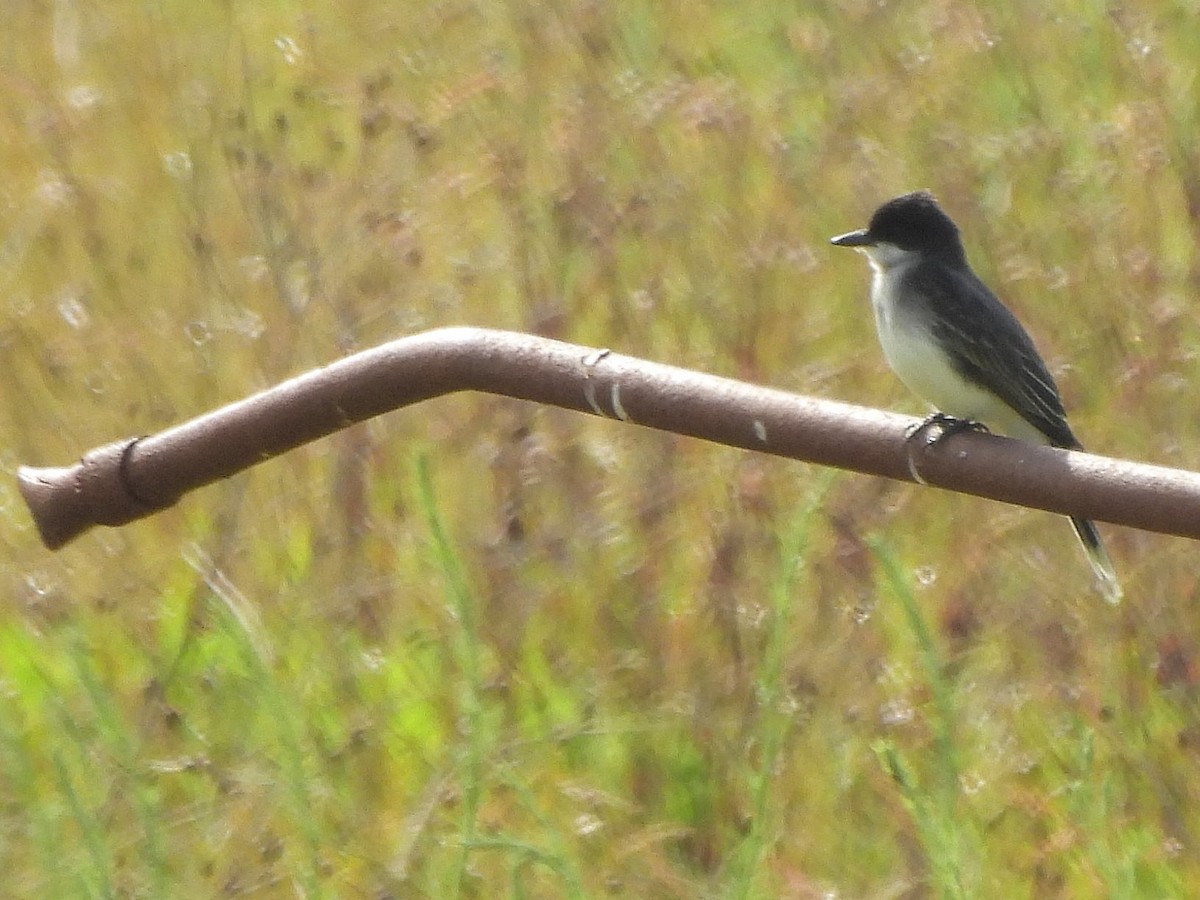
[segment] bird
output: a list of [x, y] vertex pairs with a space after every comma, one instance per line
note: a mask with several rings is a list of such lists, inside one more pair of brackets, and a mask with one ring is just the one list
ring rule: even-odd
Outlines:
[[[1029, 334], [1016, 317], [970, 268], [958, 227], [929, 191], [916, 191], [891, 199], [876, 209], [867, 227], [830, 238], [833, 245], [853, 248], [865, 254], [873, 271], [870, 294], [880, 346], [891, 369], [908, 388], [937, 411], [926, 421], [946, 425], [940, 435], [965, 427], [985, 428], [1022, 440], [1077, 451], [1083, 448], [1069, 425], [1059, 389]], [[1110, 603], [1118, 603], [1123, 594], [1112, 563], [1093, 522], [1079, 517], [1069, 517], [1103, 593]]]

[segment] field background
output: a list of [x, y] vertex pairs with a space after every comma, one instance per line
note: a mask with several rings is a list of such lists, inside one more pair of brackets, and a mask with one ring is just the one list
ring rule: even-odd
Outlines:
[[1101, 602], [1067, 524], [1056, 516], [729, 450], [613, 422], [477, 395], [441, 399], [363, 425], [188, 497], [175, 508], [131, 527], [93, 531], [55, 555], [42, 549], [14, 485], [18, 464], [59, 465], [108, 440], [160, 429], [357, 349], [435, 326], [469, 324], [530, 331], [811, 394], [915, 413], [922, 409], [886, 369], [874, 340], [862, 257], [827, 246], [828, 236], [863, 225], [880, 200], [922, 186], [935, 191], [963, 228], [972, 262], [1031, 328], [1062, 385], [1076, 430], [1094, 451], [1199, 470], [1200, 8], [1194, 3], [896, 3], [488, 2], [16, 0], [6, 5], [0, 63], [0, 889], [8, 897], [1182, 897], [1200, 894], [1200, 680], [1197, 547], [1187, 541], [1104, 527], [1129, 599], [1116, 609]]

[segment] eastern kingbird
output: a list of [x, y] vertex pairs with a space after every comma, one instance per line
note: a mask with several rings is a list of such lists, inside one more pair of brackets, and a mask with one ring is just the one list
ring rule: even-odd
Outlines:
[[[968, 264], [957, 226], [928, 192], [921, 191], [891, 199], [874, 212], [868, 228], [831, 238], [833, 245], [856, 248], [867, 256], [874, 273], [870, 294], [880, 343], [887, 361], [901, 381], [946, 418], [982, 424], [1013, 437], [1066, 449], [1083, 449], [1069, 427], [1058, 387], [1026, 331], [1006, 306], [980, 281]], [[1111, 562], [1092, 521], [1074, 517], [1070, 519], [1109, 602], [1119, 602], [1122, 593]]]

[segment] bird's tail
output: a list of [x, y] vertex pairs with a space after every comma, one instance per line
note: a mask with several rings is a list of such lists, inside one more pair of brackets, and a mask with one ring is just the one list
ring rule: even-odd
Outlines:
[[1111, 560], [1102, 542], [1094, 523], [1085, 519], [1071, 517], [1070, 521], [1086, 553], [1091, 566], [1106, 600], [1111, 604], [1118, 604], [1124, 595]]

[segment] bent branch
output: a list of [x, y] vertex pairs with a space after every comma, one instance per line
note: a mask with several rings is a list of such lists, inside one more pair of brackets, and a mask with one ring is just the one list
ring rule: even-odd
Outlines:
[[122, 525], [171, 506], [186, 493], [357, 422], [441, 395], [470, 389], [543, 403], [754, 451], [901, 480], [915, 481], [1005, 502], [1188, 537], [1200, 538], [1200, 474], [1039, 446], [967, 431], [931, 445], [904, 438], [910, 417], [803, 396], [527, 334], [464, 327], [441, 329], [403, 338], [351, 356], [154, 435], [127, 439], [92, 450], [73, 466], [61, 468], [20, 467], [19, 486], [46, 546], [55, 550], [94, 525]]

